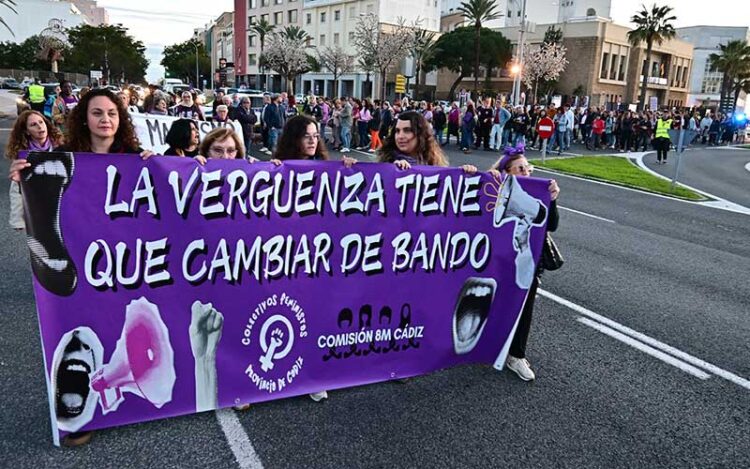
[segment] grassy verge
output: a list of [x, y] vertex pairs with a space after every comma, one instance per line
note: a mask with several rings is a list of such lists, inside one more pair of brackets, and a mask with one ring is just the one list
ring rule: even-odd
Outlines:
[[683, 187], [677, 186], [671, 191], [670, 182], [654, 176], [637, 167], [624, 158], [603, 156], [586, 156], [580, 157], [547, 160], [543, 165], [538, 159], [532, 162], [536, 166], [592, 179], [604, 181], [623, 186], [636, 188], [646, 191], [691, 200], [701, 200], [706, 199], [699, 194]]

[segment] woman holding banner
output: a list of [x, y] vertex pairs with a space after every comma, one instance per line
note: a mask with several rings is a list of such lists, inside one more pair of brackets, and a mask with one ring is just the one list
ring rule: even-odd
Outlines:
[[[514, 372], [524, 381], [530, 381], [535, 379], [535, 375], [526, 356], [526, 347], [529, 334], [536, 294], [543, 271], [541, 259], [528, 292], [515, 333], [512, 340], [506, 364], [509, 369]], [[518, 178], [531, 176], [533, 169], [524, 155], [524, 144], [517, 147], [506, 147], [504, 156], [500, 158], [489, 171], [498, 179], [502, 177], [514, 176]], [[547, 226], [547, 231], [552, 232], [557, 229], [559, 218], [556, 202], [560, 191], [556, 180], [551, 180], [548, 187], [551, 201], [549, 211]], [[546, 242], [542, 249], [549, 249]]]
[[[108, 89], [103, 88], [90, 91], [83, 97], [78, 105], [73, 109], [67, 122], [68, 127], [65, 144], [55, 149], [56, 151], [85, 152], [100, 154], [121, 153], [139, 154], [144, 160], [154, 154], [147, 150], [142, 150], [127, 111], [126, 104]], [[71, 432], [63, 440], [63, 446], [78, 446], [88, 443], [92, 437], [93, 431]], [[20, 172], [31, 165], [24, 160], [17, 160], [11, 165], [10, 174], [11, 180], [20, 181]]]
[[[404, 170], [409, 169], [413, 165], [448, 166], [448, 161], [440, 147], [437, 143], [430, 125], [422, 115], [415, 111], [407, 111], [399, 114], [396, 119], [396, 124], [393, 130], [385, 140], [379, 154], [378, 162], [393, 163], [400, 169]], [[460, 167], [467, 173], [472, 174], [478, 170], [474, 165], [464, 165]]]
[[18, 117], [11, 131], [5, 153], [6, 157], [12, 161], [10, 173], [13, 180], [10, 185], [10, 225], [14, 230], [24, 230], [23, 209], [22, 201], [18, 179], [14, 179], [13, 175], [28, 165], [24, 160], [18, 160], [19, 152], [24, 150], [35, 151], [50, 151], [56, 146], [62, 144], [63, 140], [62, 134], [53, 126], [47, 118], [37, 111], [26, 110]]
[[[281, 165], [283, 161], [300, 160], [325, 161], [330, 159], [322, 137], [319, 132], [317, 121], [313, 118], [306, 115], [297, 115], [287, 120], [273, 156], [272, 162], [277, 165]], [[329, 397], [326, 390], [308, 394], [313, 401], [319, 402]], [[353, 158], [343, 156], [342, 161], [348, 169], [357, 161]]]

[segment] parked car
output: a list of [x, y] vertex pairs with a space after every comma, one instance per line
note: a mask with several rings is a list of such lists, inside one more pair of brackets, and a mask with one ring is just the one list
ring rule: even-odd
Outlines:
[[17, 82], [14, 78], [10, 77], [9, 77], [1, 79], [0, 82], [0, 87], [4, 89], [22, 89], [22, 88], [21, 84]]

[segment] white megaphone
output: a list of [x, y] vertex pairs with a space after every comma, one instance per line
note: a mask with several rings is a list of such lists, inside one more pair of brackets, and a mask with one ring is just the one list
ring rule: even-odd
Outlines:
[[104, 414], [116, 410], [124, 399], [123, 392], [130, 392], [147, 400], [159, 409], [172, 399], [172, 392], [176, 378], [174, 367], [174, 353], [169, 340], [169, 334], [156, 305], [142, 297], [131, 302], [126, 309], [126, 315], [122, 333], [108, 364], [95, 373], [91, 380], [91, 388], [99, 394], [101, 407]]
[[513, 246], [517, 254], [515, 261], [516, 267], [516, 284], [523, 289], [528, 289], [533, 281], [534, 271], [534, 265], [529, 242], [530, 232], [533, 226], [540, 226], [545, 222], [547, 215], [547, 209], [541, 202], [528, 194], [513, 175], [508, 175], [503, 182], [499, 192], [493, 215], [493, 226], [498, 228], [509, 222], [514, 222]]

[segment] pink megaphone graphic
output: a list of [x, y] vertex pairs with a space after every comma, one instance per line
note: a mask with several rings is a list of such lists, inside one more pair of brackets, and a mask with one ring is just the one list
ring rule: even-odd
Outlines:
[[116, 410], [124, 399], [123, 392], [130, 392], [147, 400], [159, 409], [172, 399], [172, 392], [176, 378], [174, 367], [174, 353], [170, 343], [168, 330], [162, 320], [157, 306], [142, 297], [131, 302], [126, 308], [126, 315], [122, 333], [108, 364], [104, 366], [94, 374], [91, 380], [91, 388], [99, 394], [101, 407], [104, 414]]

